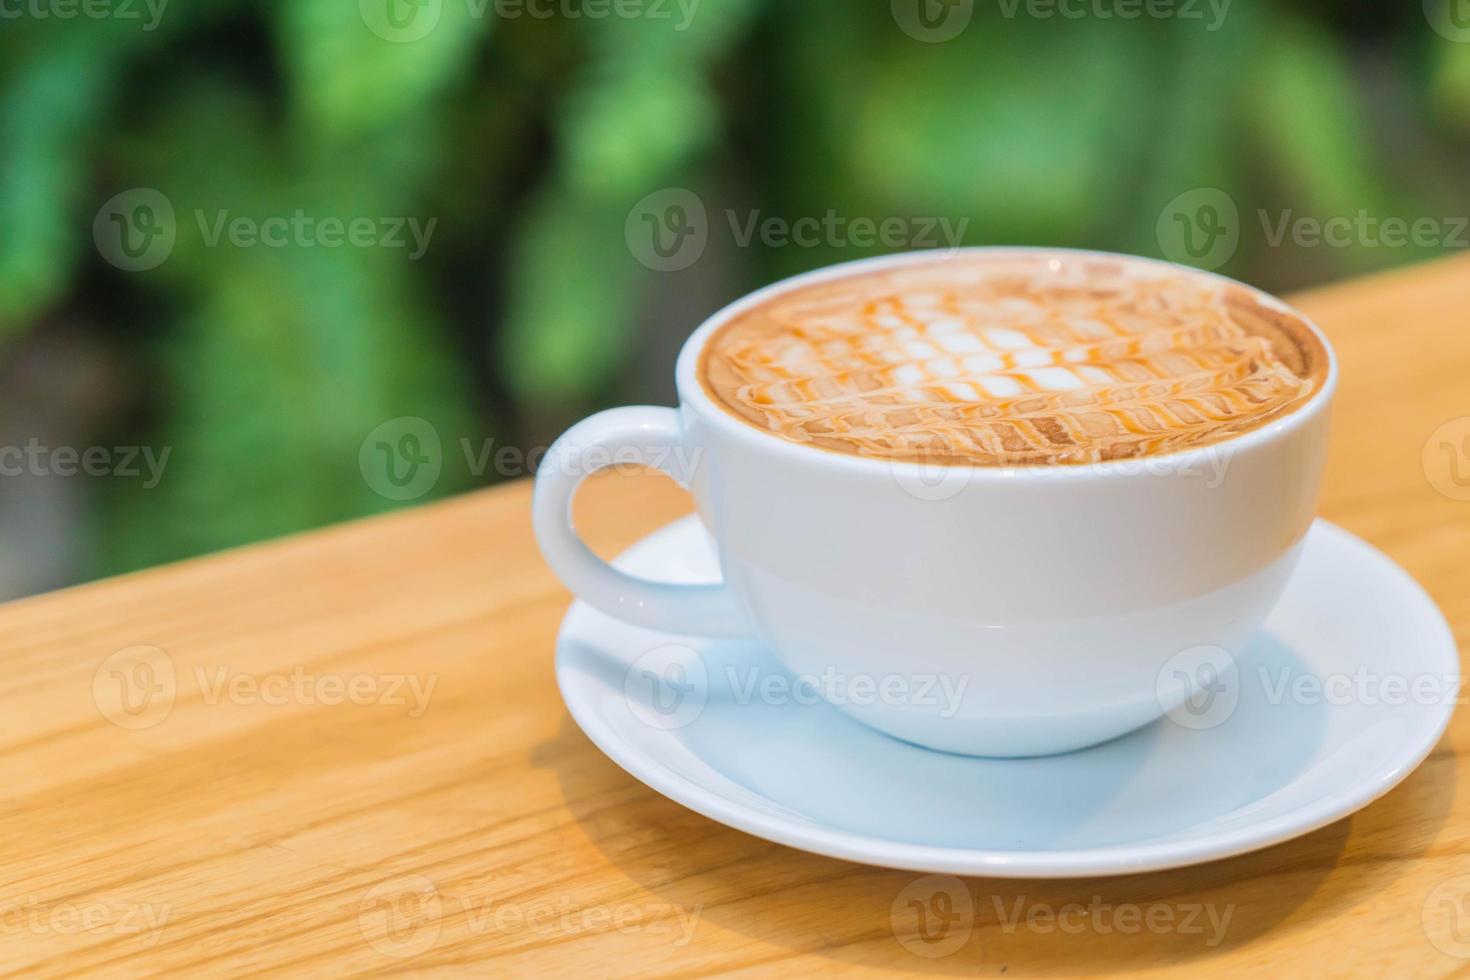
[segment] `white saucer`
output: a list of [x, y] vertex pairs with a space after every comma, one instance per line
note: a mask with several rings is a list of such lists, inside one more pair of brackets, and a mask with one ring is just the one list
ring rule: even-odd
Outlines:
[[[556, 671], [563, 698], [580, 728], [614, 761], [656, 791], [717, 821], [772, 841], [837, 858], [916, 871], [1013, 877], [1059, 877], [1138, 872], [1191, 864], [1254, 850], [1316, 829], [1362, 808], [1404, 779], [1435, 745], [1453, 712], [1460, 661], [1448, 625], [1422, 589], [1387, 557], [1340, 528], [1319, 520], [1311, 531], [1301, 564], [1266, 628], [1238, 659], [1233, 683], [1212, 702], [1091, 749], [1045, 758], [994, 760], [941, 754], [890, 738], [811, 698], [757, 641], [710, 641], [635, 628], [575, 602], [561, 626]], [[647, 578], [693, 582], [717, 579], [716, 561], [703, 527], [691, 516], [661, 529], [623, 554], [618, 567]]]

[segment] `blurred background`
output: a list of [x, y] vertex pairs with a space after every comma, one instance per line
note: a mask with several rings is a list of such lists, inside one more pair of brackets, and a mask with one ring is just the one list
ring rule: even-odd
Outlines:
[[1266, 4], [1247, 0], [560, 0], [0, 0], [0, 597], [15, 596], [296, 531], [528, 475], [545, 445], [575, 418], [614, 403], [673, 403], [672, 362], [681, 340], [704, 316], [753, 287], [824, 264], [910, 248], [1016, 243], [1080, 246], [1165, 256], [1285, 292], [1470, 247], [1470, 0]]

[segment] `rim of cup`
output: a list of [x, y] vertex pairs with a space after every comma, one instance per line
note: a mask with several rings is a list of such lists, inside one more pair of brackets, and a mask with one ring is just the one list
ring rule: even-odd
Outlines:
[[[763, 449], [812, 464], [814, 454], [828, 465], [856, 473], [889, 475], [907, 472], [917, 478], [941, 465], [945, 470], [965, 473], [967, 480], [1012, 480], [1022, 477], [1136, 477], [1141, 464], [1183, 470], [1224, 453], [1235, 453], [1274, 441], [1306, 425], [1324, 412], [1337, 388], [1339, 369], [1336, 352], [1320, 327], [1298, 309], [1259, 288], [1224, 275], [1154, 258], [1088, 249], [1039, 246], [1011, 246], [998, 245], [908, 251], [838, 263], [779, 280], [731, 302], [706, 318], [684, 342], [676, 362], [676, 386], [681, 403], [696, 408], [703, 419], [735, 438], [757, 440]], [[714, 402], [697, 375], [701, 352], [711, 335], [737, 314], [790, 290], [832, 279], [880, 269], [990, 253], [1043, 254], [1098, 257], [1151, 266], [1166, 267], [1182, 274], [1211, 278], [1247, 290], [1263, 304], [1298, 317], [1320, 342], [1327, 356], [1327, 374], [1321, 386], [1296, 410], [1267, 424], [1214, 443], [1159, 454], [1090, 463], [987, 465], [921, 462], [864, 457], [791, 442], [737, 418]]]

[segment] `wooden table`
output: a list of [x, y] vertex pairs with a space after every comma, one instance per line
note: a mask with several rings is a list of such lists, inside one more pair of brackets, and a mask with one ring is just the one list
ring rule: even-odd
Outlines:
[[[910, 927], [890, 915], [896, 898], [917, 876], [805, 854], [730, 830], [656, 795], [605, 759], [568, 719], [553, 682], [553, 639], [569, 598], [539, 559], [528, 525], [529, 484], [519, 483], [407, 511], [0, 607], [4, 784], [0, 967], [44, 976], [107, 967], [124, 972], [410, 971], [624, 975], [898, 970], [946, 974], [1068, 974], [1150, 969], [1230, 973], [1270, 965], [1300, 973], [1470, 974], [1470, 877], [1470, 820], [1470, 711], [1461, 710], [1441, 745], [1404, 785], [1354, 817], [1258, 854], [1160, 874], [1060, 882], [966, 881], [975, 908], [954, 952], [934, 959], [914, 954]], [[1470, 632], [1470, 499], [1470, 452], [1454, 456], [1430, 440], [1440, 425], [1470, 414], [1470, 261], [1452, 260], [1299, 296], [1336, 342], [1344, 373], [1323, 513], [1384, 549], [1428, 587], [1463, 643]], [[689, 507], [661, 477], [594, 479], [578, 501], [580, 525], [610, 554]], [[1223, 936], [1181, 926], [1193, 907], [1231, 916]], [[1047, 925], [1044, 914], [1074, 902], [1110, 908]], [[1038, 924], [1006, 929], [996, 911], [1019, 903]], [[1182, 927], [1128, 927], [1151, 910]]]

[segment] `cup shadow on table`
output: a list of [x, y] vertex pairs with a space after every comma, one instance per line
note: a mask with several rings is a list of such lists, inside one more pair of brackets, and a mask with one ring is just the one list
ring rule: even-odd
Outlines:
[[[588, 840], [628, 877], [669, 904], [699, 910], [700, 920], [799, 954], [941, 974], [960, 974], [1007, 964], [1030, 973], [1107, 972], [1204, 959], [1249, 943], [1289, 920], [1296, 930], [1330, 917], [1380, 891], [1398, 872], [1399, 861], [1426, 850], [1446, 818], [1454, 794], [1455, 766], [1442, 762], [1449, 743], [1440, 743], [1438, 764], [1424, 766], [1388, 795], [1359, 813], [1289, 842], [1246, 855], [1182, 869], [1124, 876], [1044, 880], [978, 878], [922, 882], [923, 874], [870, 867], [773, 844], [703, 817], [651, 790], [609, 761], [567, 716], [556, 738], [538, 746], [532, 760], [555, 771], [568, 806]], [[1107, 803], [1108, 793], [1095, 785], [1069, 801], [1069, 818], [1036, 829], [1038, 842], [1064, 837], [1074, 824]], [[1416, 829], [1410, 845], [1395, 845], [1395, 861], [1341, 860], [1351, 839], [1400, 838], [1408, 826]], [[586, 649], [585, 668], [620, 686], [626, 669]], [[1145, 755], [1158, 734], [1145, 729], [1101, 750]], [[899, 752], [892, 739], [854, 724], [861, 752]], [[767, 737], [801, 738], [801, 726], [781, 730], [781, 713], [750, 719]], [[1212, 773], [1183, 771], [1178, 774], [1180, 799], [1188, 800], [1190, 781]], [[861, 818], [847, 817], [848, 829], [864, 831]], [[1280, 644], [1265, 656], [1292, 657]], [[875, 789], [872, 802], [881, 808], [886, 790]], [[933, 843], [934, 828], [920, 827], [921, 838]], [[922, 806], [908, 811], [909, 818], [921, 821]], [[1334, 875], [1331, 892], [1320, 889], [1329, 874]], [[917, 927], [929, 930], [928, 940], [917, 938]], [[720, 701], [712, 683], [711, 706]], [[801, 778], [820, 779], [816, 769]]]

